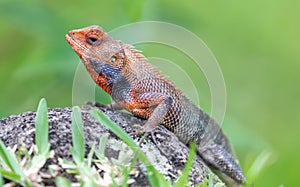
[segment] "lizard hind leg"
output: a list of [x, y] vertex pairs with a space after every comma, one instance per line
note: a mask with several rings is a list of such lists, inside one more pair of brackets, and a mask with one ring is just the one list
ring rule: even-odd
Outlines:
[[209, 164], [219, 171], [223, 174], [235, 181], [237, 184], [241, 184], [246, 182], [246, 179], [242, 170], [232, 155], [225, 150], [221, 145], [216, 144], [212, 144], [207, 146], [203, 149], [203, 147], [200, 148], [201, 152], [199, 153], [204, 160]]
[[[160, 132], [158, 131], [157, 131], [157, 127], [160, 125], [167, 114], [171, 106], [172, 102], [173, 102], [171, 98], [167, 96], [162, 96], [159, 94], [153, 94], [151, 95], [160, 96], [152, 103], [154, 103], [152, 107], [156, 107], [155, 108], [150, 116], [146, 122], [144, 126], [140, 127], [139, 134], [144, 134], [142, 138], [139, 142], [139, 145], [141, 145], [145, 138], [149, 135], [151, 135], [152, 139], [156, 145], [157, 143], [154, 133], [155, 132]], [[141, 108], [139, 109], [134, 109], [135, 113], [142, 113], [147, 110]]]

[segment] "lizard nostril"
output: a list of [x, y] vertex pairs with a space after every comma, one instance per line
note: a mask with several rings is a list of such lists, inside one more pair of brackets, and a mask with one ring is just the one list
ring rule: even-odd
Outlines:
[[69, 32], [69, 36], [70, 35], [74, 36], [75, 34], [75, 32], [71, 32], [73, 31]]

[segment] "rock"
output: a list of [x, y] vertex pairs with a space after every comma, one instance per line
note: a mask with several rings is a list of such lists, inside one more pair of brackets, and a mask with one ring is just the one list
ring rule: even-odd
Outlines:
[[[86, 156], [90, 150], [89, 144], [94, 143], [97, 147], [101, 136], [107, 134], [108, 138], [105, 154], [110, 160], [115, 159], [126, 158], [126, 155], [132, 156], [132, 150], [115, 135], [100, 124], [91, 116], [89, 111], [96, 108], [104, 113], [108, 117], [125, 130], [129, 134], [133, 132], [132, 126], [136, 124], [143, 125], [146, 121], [124, 112], [110, 110], [104, 107], [83, 106], [81, 108], [84, 125], [84, 131], [86, 146]], [[188, 155], [189, 148], [179, 141], [175, 135], [160, 125], [159, 130], [164, 133], [154, 133], [158, 144], [154, 144], [151, 138], [146, 139], [141, 146], [142, 149], [156, 169], [166, 177], [172, 181], [176, 180], [180, 172], [184, 168]], [[49, 124], [49, 141], [51, 145], [51, 150], [54, 150], [55, 156], [47, 161], [45, 165], [40, 172], [40, 176], [45, 176], [49, 173], [48, 168], [49, 165], [56, 165], [59, 169], [59, 176], [64, 176], [73, 182], [77, 182], [77, 178], [73, 175], [67, 173], [58, 162], [58, 158], [60, 158], [72, 161], [72, 158], [69, 149], [72, 144], [71, 123], [71, 108], [56, 108], [48, 110]], [[0, 119], [0, 138], [6, 146], [11, 147], [25, 145], [29, 149], [34, 143], [35, 130], [34, 128], [36, 112], [26, 112], [19, 115], [12, 115], [6, 118]], [[192, 170], [190, 174], [190, 184], [193, 185], [200, 183], [212, 173], [210, 169], [206, 165], [198, 155], [197, 155], [193, 164]], [[141, 162], [137, 162], [135, 166], [136, 170], [135, 175], [130, 175], [131, 182], [130, 186], [150, 186], [147, 179], [145, 167]], [[48, 178], [41, 181], [45, 185], [54, 185], [54, 178]], [[216, 175], [212, 174], [214, 183], [221, 182]], [[141, 138], [137, 136], [132, 136], [137, 143]]]

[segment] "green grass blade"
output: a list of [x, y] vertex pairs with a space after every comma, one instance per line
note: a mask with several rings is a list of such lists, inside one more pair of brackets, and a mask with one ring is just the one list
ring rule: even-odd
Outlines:
[[83, 125], [80, 107], [76, 106], [72, 108], [72, 138], [73, 148], [71, 149], [73, 158], [77, 164], [78, 165], [84, 161], [85, 146], [84, 137]]
[[174, 187], [181, 187], [187, 184], [188, 182], [189, 176], [193, 163], [196, 152], [196, 148], [195, 143], [191, 143], [190, 146], [189, 154], [188, 159], [186, 163], [185, 168], [183, 170], [181, 175], [178, 180], [174, 185]]
[[213, 183], [213, 174], [211, 173], [209, 174], [208, 185], [209, 187], [213, 187], [214, 186]]
[[44, 98], [40, 100], [37, 111], [36, 118], [35, 126], [36, 130], [35, 139], [38, 150], [38, 153], [41, 154], [45, 155], [48, 154], [50, 148], [50, 144], [48, 142], [48, 110], [46, 101]]
[[101, 124], [108, 128], [110, 130], [116, 135], [134, 151], [137, 155], [139, 159], [143, 162], [146, 167], [147, 171], [147, 176], [151, 186], [162, 186], [166, 187], [171, 185], [169, 182], [165, 180], [164, 176], [157, 171], [152, 165], [146, 156], [142, 151], [140, 148], [134, 141], [125, 131], [112, 121], [105, 116], [104, 114], [97, 110], [92, 110], [91, 113], [94, 118]]
[[55, 182], [56, 186], [63, 187], [61, 186], [66, 187], [71, 187], [72, 186], [70, 181], [63, 177], [56, 177]]
[[[18, 163], [16, 158], [14, 154], [10, 154], [12, 153], [5, 147], [4, 143], [0, 140], [0, 156], [4, 163], [6, 165], [10, 168], [12, 172], [22, 177], [23, 178], [25, 178], [25, 176], [21, 168]], [[3, 176], [3, 173], [2, 174]]]
[[89, 147], [91, 148], [89, 153], [88, 154], [86, 161], [88, 161], [86, 163], [88, 167], [91, 167], [93, 158], [95, 151], [94, 152], [95, 148], [95, 143], [94, 143]]
[[0, 169], [0, 174], [7, 179], [8, 179], [17, 183], [22, 184], [23, 184], [21, 180], [22, 180], [20, 175], [13, 172], [8, 171], [4, 170], [1, 168]]
[[99, 145], [98, 149], [98, 153], [103, 156], [104, 156], [105, 152], [106, 145], [108, 138], [108, 134], [105, 134], [101, 136]]
[[[4, 180], [1, 173], [0, 174], [0, 186], [3, 186], [4, 184]], [[0, 125], [1, 125], [1, 124], [0, 123]]]
[[274, 156], [272, 152], [270, 151], [265, 150], [258, 155], [249, 169], [247, 173], [247, 177], [249, 181], [255, 181], [261, 174], [264, 170], [266, 168], [274, 162]]

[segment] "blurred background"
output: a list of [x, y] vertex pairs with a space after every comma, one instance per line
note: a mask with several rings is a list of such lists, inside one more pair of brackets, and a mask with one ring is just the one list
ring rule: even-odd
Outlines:
[[[249, 186], [300, 186], [298, 170], [300, 166], [300, 113], [300, 86], [300, 53], [299, 36], [300, 30], [299, 17], [300, 1], [282, 1], [260, 0], [246, 1], [231, 0], [225, 1], [215, 0], [211, 1], [147, 0], [135, 0], [129, 1], [123, 0], [101, 1], [97, 0], [77, 1], [1, 0], [0, 9], [0, 118], [14, 114], [35, 110], [40, 99], [45, 97], [49, 107], [66, 107], [72, 105], [72, 85], [73, 79], [79, 59], [66, 42], [64, 36], [69, 30], [95, 24], [100, 25], [108, 31], [128, 23], [140, 21], [163, 21], [179, 25], [194, 33], [206, 43], [217, 59], [223, 72], [227, 90], [227, 109], [223, 127], [236, 150], [240, 163], [248, 177]], [[189, 59], [177, 51], [166, 46], [144, 45], [137, 46], [145, 55], [165, 58], [179, 63]], [[192, 81], [199, 83], [200, 94], [199, 98], [201, 107], [210, 112], [210, 97], [209, 88], [204, 76], [200, 74], [192, 77], [200, 77]], [[108, 97], [98, 89], [97, 96], [100, 100]], [[188, 90], [186, 85], [182, 90]]]

